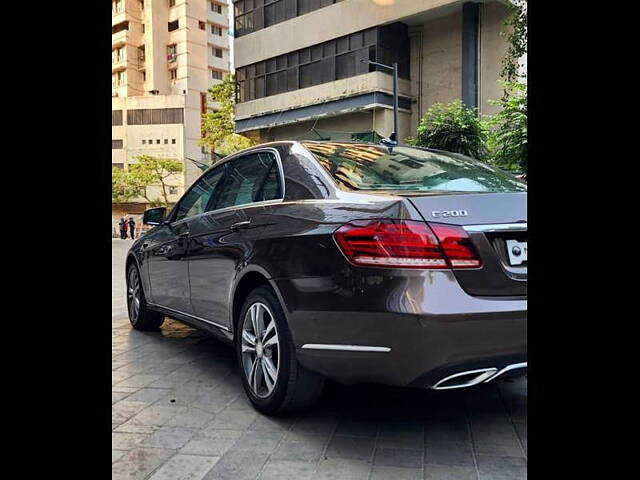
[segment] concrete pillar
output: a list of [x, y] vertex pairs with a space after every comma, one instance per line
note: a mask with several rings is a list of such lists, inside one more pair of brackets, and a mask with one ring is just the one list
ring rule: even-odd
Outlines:
[[479, 22], [479, 4], [470, 2], [463, 3], [462, 20], [462, 102], [469, 108], [478, 108], [478, 80]]

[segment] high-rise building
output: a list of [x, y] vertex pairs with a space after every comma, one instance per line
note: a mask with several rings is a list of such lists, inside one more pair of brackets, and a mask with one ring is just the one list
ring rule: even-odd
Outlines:
[[[228, 9], [227, 0], [112, 0], [112, 163], [114, 167], [126, 169], [141, 155], [175, 158], [184, 162], [184, 172], [169, 179], [169, 201], [174, 202], [180, 198], [186, 185], [190, 185], [201, 171], [190, 159], [201, 162], [208, 160], [208, 155], [199, 144], [202, 113], [216, 109], [216, 105], [209, 101], [207, 91], [213, 84], [220, 83], [224, 74], [230, 71]], [[140, 213], [148, 206], [145, 198], [139, 198], [126, 205], [114, 205], [113, 214], [114, 221], [124, 214]], [[147, 196], [153, 201], [161, 195], [159, 185], [147, 188]]]
[[398, 62], [399, 80], [399, 139], [415, 134], [419, 120], [434, 103], [461, 99], [467, 106], [478, 107], [481, 113], [495, 113], [496, 107], [489, 102], [502, 96], [499, 74], [507, 43], [501, 35], [508, 12], [505, 1], [466, 2], [447, 0], [234, 0], [235, 37], [234, 46], [234, 63], [238, 85], [238, 102], [236, 106], [236, 131], [259, 141], [299, 138], [359, 139], [374, 131], [384, 137], [393, 131], [392, 72], [364, 62], [372, 61], [388, 65]]

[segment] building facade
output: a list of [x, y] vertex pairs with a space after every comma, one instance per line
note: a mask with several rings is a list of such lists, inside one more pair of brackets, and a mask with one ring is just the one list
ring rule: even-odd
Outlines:
[[501, 34], [508, 12], [504, 1], [465, 2], [446, 0], [234, 0], [235, 41], [234, 46], [238, 95], [236, 109], [236, 131], [259, 142], [297, 138], [356, 139], [371, 131], [386, 137], [393, 131], [392, 74], [388, 71], [364, 62], [368, 60], [388, 65], [398, 62], [399, 119], [401, 140], [414, 135], [420, 119], [435, 102], [445, 103], [458, 99], [485, 114], [495, 113], [495, 106], [488, 101], [502, 97], [499, 74], [507, 45]]
[[[227, 0], [112, 0], [112, 167], [127, 169], [141, 155], [174, 158], [184, 162], [184, 172], [167, 180], [170, 202], [178, 201], [184, 190], [201, 172], [195, 163], [189, 160], [207, 161], [208, 155], [199, 144], [202, 113], [216, 109], [217, 105], [209, 101], [207, 91], [213, 85], [221, 82], [224, 74], [230, 71], [228, 8]], [[148, 205], [143, 197], [126, 204], [114, 204], [112, 215], [113, 227], [121, 216], [142, 213]], [[147, 188], [147, 196], [153, 200], [161, 196], [160, 185]]]

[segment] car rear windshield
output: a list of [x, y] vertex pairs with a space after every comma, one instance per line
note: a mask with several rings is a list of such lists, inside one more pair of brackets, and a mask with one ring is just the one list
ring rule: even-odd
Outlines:
[[398, 146], [391, 149], [383, 145], [315, 142], [302, 143], [316, 158], [338, 183], [349, 189], [362, 190], [450, 191], [463, 192], [513, 192], [526, 191], [526, 184], [519, 181], [512, 175], [484, 163], [462, 155], [447, 152], [427, 150], [404, 146]]

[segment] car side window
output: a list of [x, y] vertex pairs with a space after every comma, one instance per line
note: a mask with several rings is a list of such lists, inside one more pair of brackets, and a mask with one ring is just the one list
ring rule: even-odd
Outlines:
[[223, 208], [282, 198], [282, 189], [280, 176], [275, 154], [268, 152], [253, 153], [230, 161], [224, 183], [221, 187], [215, 203], [215, 209]]
[[175, 221], [207, 212], [207, 206], [216, 188], [224, 176], [225, 166], [221, 165], [220, 167], [213, 170], [198, 180], [191, 190], [187, 193], [178, 206], [178, 210], [174, 220]]

